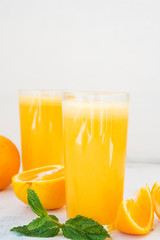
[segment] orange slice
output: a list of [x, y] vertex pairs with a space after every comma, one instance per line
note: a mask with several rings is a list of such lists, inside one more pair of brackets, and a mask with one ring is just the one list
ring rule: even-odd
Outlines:
[[158, 218], [160, 219], [160, 183], [157, 183], [157, 182], [153, 185], [151, 193], [154, 209], [154, 210]]
[[30, 188], [34, 190], [38, 196], [44, 208], [49, 209], [54, 209], [62, 207], [65, 203], [65, 184], [64, 171], [64, 167], [60, 165], [55, 165], [53, 166], [48, 166], [22, 172], [16, 175], [12, 178], [12, 183], [14, 192], [18, 199], [19, 199], [26, 204], [28, 204], [27, 197], [27, 188]]
[[150, 190], [147, 184], [146, 186], [141, 188], [140, 190], [136, 192], [132, 198], [122, 201], [119, 207], [117, 215], [115, 222], [115, 228], [120, 231], [125, 233], [132, 234], [147, 234], [151, 229], [153, 225], [154, 213], [152, 200]]

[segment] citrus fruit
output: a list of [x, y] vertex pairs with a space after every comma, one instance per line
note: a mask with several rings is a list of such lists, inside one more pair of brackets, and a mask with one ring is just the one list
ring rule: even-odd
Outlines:
[[156, 182], [153, 186], [151, 192], [152, 199], [154, 208], [154, 210], [158, 218], [160, 219], [160, 183], [158, 183]]
[[132, 198], [122, 201], [119, 207], [116, 219], [114, 224], [116, 229], [122, 232], [130, 234], [147, 234], [151, 229], [153, 225], [154, 213], [152, 200], [150, 190], [147, 184], [146, 186], [141, 188], [140, 190], [136, 192]]
[[27, 188], [30, 188], [34, 190], [38, 196], [42, 204], [45, 209], [54, 209], [62, 207], [65, 203], [65, 184], [64, 171], [64, 167], [60, 165], [55, 165], [51, 166], [47, 166], [30, 170], [22, 172], [16, 175], [12, 178], [12, 183], [14, 192], [18, 199], [19, 199], [26, 204], [28, 204], [27, 197]]
[[20, 164], [20, 156], [18, 151], [15, 145], [7, 138], [3, 136], [0, 136], [0, 191], [8, 186], [9, 186], [12, 180], [13, 175], [18, 173], [19, 172]]

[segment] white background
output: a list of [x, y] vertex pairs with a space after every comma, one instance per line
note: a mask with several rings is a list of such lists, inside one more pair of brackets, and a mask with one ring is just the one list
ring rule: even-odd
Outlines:
[[17, 89], [63, 89], [97, 91], [128, 91], [131, 95], [128, 147], [128, 159], [132, 161], [160, 161], [160, 0], [128, 0], [124, 1], [108, 0], [37, 0], [0, 0], [0, 134], [7, 136], [20, 147], [20, 140]]

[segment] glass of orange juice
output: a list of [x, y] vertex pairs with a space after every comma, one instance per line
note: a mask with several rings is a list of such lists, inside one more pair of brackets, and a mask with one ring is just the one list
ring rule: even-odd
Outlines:
[[123, 197], [123, 191], [125, 167], [128, 118], [129, 95], [124, 93], [117, 94], [89, 93], [65, 93], [64, 96], [63, 106], [64, 126], [64, 158], [65, 166], [66, 188], [66, 198], [67, 216], [70, 218], [74, 217], [79, 214], [88, 217], [90, 217], [102, 224], [112, 224], [115, 219], [118, 207]]
[[26, 170], [40, 167], [48, 165], [63, 164], [63, 135], [62, 112], [62, 94], [60, 91], [48, 90], [19, 90], [19, 106], [20, 114], [21, 136], [21, 142], [22, 160], [23, 170]]

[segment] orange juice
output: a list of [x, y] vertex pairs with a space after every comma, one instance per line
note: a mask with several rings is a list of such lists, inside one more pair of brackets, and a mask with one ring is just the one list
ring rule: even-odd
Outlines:
[[39, 95], [20, 95], [19, 98], [20, 115], [21, 131], [21, 144], [22, 156], [23, 170], [27, 170], [48, 165], [63, 164], [63, 140], [62, 117], [62, 97], [47, 94]]
[[64, 120], [65, 156], [66, 188], [66, 194], [67, 214], [69, 218], [74, 217], [79, 214], [92, 218], [102, 224], [110, 224], [114, 222], [119, 204], [123, 197], [123, 189], [126, 153], [127, 126], [128, 124], [128, 101], [124, 102], [93, 102], [81, 101], [77, 102], [71, 99], [66, 99], [64, 103]]

